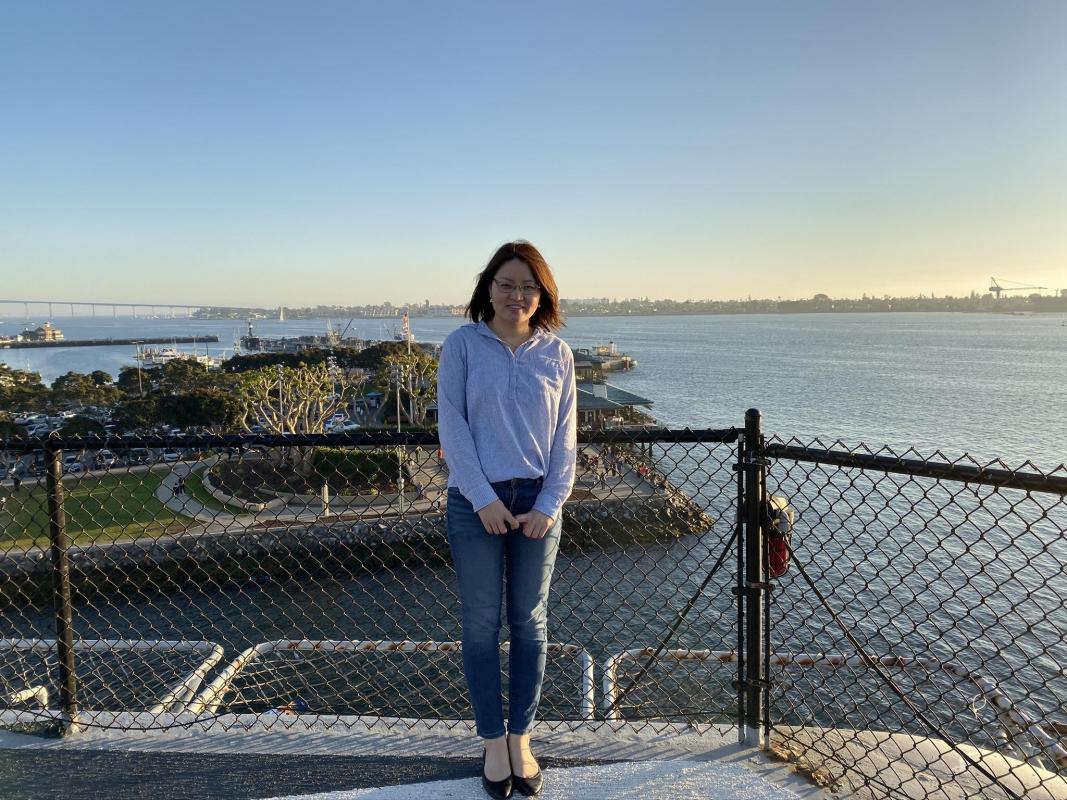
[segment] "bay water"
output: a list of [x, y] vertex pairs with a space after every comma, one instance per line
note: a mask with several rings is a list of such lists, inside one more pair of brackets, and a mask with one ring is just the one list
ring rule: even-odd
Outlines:
[[[560, 335], [575, 349], [611, 341], [638, 360], [638, 369], [611, 375], [610, 382], [653, 401], [652, 414], [667, 427], [715, 428], [743, 424], [744, 409], [755, 407], [763, 412], [765, 430], [779, 436], [916, 449], [927, 453], [940, 448], [948, 457], [968, 453], [979, 459], [999, 458], [1013, 466], [1028, 460], [1047, 471], [1067, 461], [1067, 314], [866, 313], [844, 314], [571, 317]], [[220, 342], [206, 347], [212, 353], [232, 352], [233, 342], [245, 329], [244, 321], [226, 320], [61, 317], [54, 320], [68, 339], [157, 337], [217, 335]], [[133, 346], [0, 350], [0, 360], [13, 367], [38, 371], [47, 383], [68, 371], [104, 370], [115, 376], [121, 367], [135, 364]], [[327, 320], [255, 321], [256, 333], [266, 336], [324, 334]], [[463, 319], [415, 317], [410, 324], [418, 341], [441, 342]], [[348, 333], [368, 338], [390, 338], [399, 320], [355, 319]], [[23, 319], [0, 319], [0, 334], [11, 335], [23, 329]], [[343, 328], [349, 321], [337, 318], [331, 324]]]

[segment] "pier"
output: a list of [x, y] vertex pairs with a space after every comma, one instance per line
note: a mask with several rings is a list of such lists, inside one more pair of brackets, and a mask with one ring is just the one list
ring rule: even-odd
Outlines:
[[184, 344], [215, 343], [219, 342], [218, 335], [203, 335], [199, 336], [140, 338], [116, 338], [73, 340], [27, 341], [17, 341], [13, 340], [0, 342], [0, 349], [52, 348], [61, 347], [81, 347], [156, 344]]

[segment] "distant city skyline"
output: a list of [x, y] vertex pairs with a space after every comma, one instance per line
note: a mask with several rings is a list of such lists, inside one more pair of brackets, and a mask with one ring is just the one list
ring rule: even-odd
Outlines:
[[975, 1], [680, 3], [596, 2], [402, 4], [254, 2], [147, 4], [125, 0], [85, 5], [45, 1], [0, 6], [0, 85], [6, 105], [0, 125], [0, 270], [4, 295], [81, 302], [142, 302], [280, 307], [466, 302], [476, 273], [501, 241], [526, 237], [545, 252], [566, 298], [718, 299], [985, 294], [991, 277], [1062, 291], [1067, 283], [1067, 3]]
[[[287, 314], [325, 310], [335, 312], [349, 311], [353, 309], [373, 309], [376, 313], [390, 308], [398, 316], [409, 311], [417, 315], [424, 308], [436, 312], [445, 309], [461, 310], [468, 300], [453, 303], [426, 298], [422, 300], [385, 300], [360, 304], [327, 303], [323, 302], [304, 305], [269, 305], [249, 306], [219, 303], [138, 302], [133, 304], [124, 302], [59, 300], [6, 300], [0, 297], [0, 319], [17, 320], [30, 317], [59, 320], [65, 317], [109, 317], [109, 307], [114, 315], [122, 317], [149, 315], [154, 312], [169, 313], [180, 316], [190, 312], [243, 310], [273, 314], [283, 311]], [[958, 293], [929, 293], [919, 292], [897, 295], [863, 293], [853, 297], [820, 293], [804, 297], [764, 296], [755, 295], [743, 298], [676, 298], [660, 296], [612, 297], [561, 297], [561, 301], [572, 310], [589, 305], [616, 304], [623, 306], [639, 304], [695, 304], [774, 303], [793, 304], [816, 300], [853, 304], [865, 302], [946, 300], [967, 301], [987, 300], [994, 296], [988, 291], [974, 291]], [[1020, 290], [1004, 287], [1003, 301], [1007, 304], [1035, 297], [1067, 301], [1067, 289]], [[45, 314], [51, 305], [51, 313]]]

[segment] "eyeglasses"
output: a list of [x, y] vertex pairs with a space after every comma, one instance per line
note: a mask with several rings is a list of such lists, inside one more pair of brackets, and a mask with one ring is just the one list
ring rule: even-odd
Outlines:
[[532, 283], [517, 285], [511, 282], [498, 280], [494, 278], [493, 282], [502, 293], [506, 296], [510, 296], [517, 292], [523, 297], [529, 297], [540, 294], [541, 288], [539, 285]]

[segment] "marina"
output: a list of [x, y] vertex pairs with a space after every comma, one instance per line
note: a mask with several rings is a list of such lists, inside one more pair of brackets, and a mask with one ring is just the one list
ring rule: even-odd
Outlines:
[[194, 346], [193, 352], [180, 351], [175, 346], [178, 342], [174, 339], [170, 340], [173, 346], [159, 348], [147, 347], [142, 343], [137, 343], [135, 358], [143, 367], [153, 367], [162, 366], [175, 360], [183, 360], [193, 362], [209, 368], [215, 368], [223, 364], [223, 359], [217, 356], [212, 356], [206, 352], [202, 353], [196, 352], [195, 345], [199, 342], [194, 338], [192, 342]]
[[367, 344], [364, 340], [357, 338], [345, 338], [351, 323], [339, 331], [334, 329], [331, 323], [327, 322], [325, 335], [314, 334], [291, 336], [262, 336], [255, 333], [252, 321], [250, 319], [247, 323], [247, 332], [236, 341], [235, 352], [254, 353], [295, 353], [312, 348], [319, 348], [331, 350], [340, 347], [351, 347], [359, 350]]
[[37, 341], [0, 340], [0, 349], [30, 349], [80, 347], [109, 347], [129, 345], [149, 345], [215, 343], [219, 341], [218, 336], [209, 334], [204, 336], [172, 336], [162, 337], [86, 339], [78, 340], [60, 339]]

